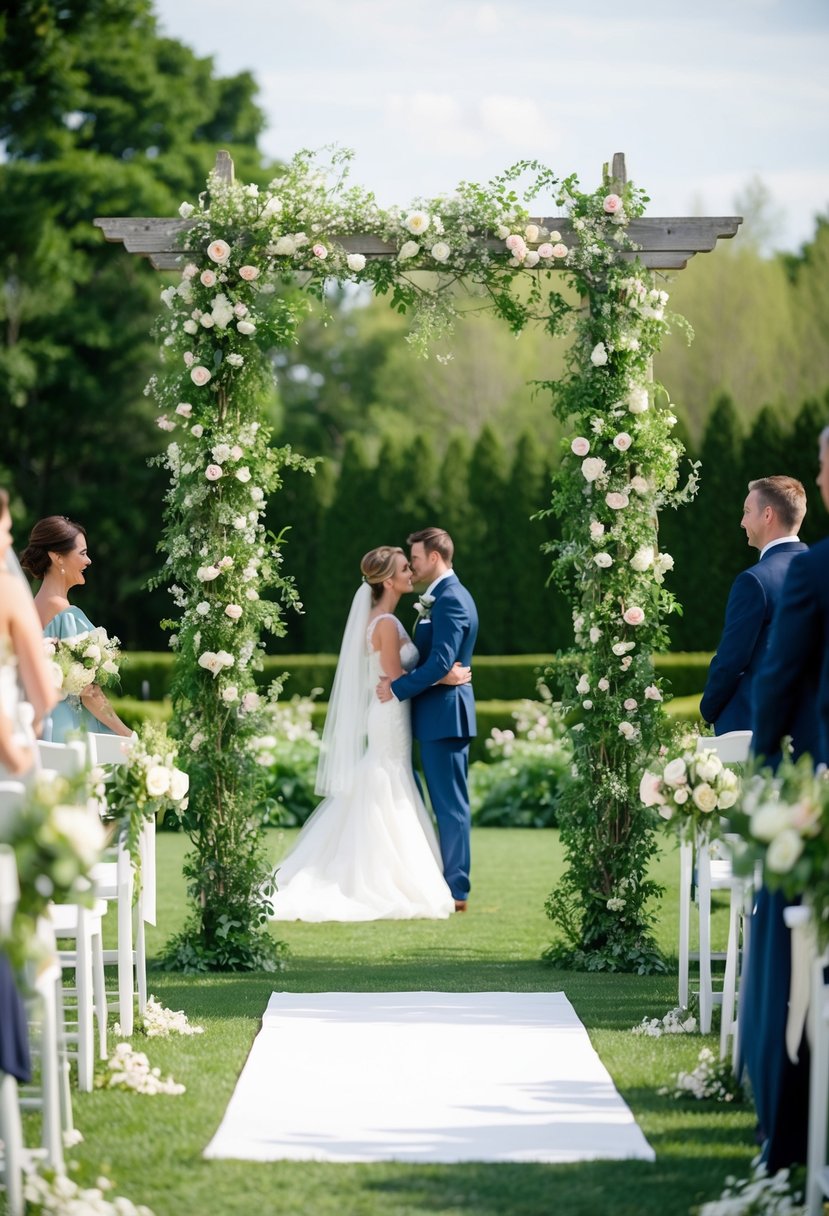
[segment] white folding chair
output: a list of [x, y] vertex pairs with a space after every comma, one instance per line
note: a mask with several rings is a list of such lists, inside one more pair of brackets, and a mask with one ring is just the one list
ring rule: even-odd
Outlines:
[[[104, 964], [118, 964], [118, 1001], [110, 1003], [110, 1008], [117, 1009], [121, 1033], [127, 1037], [132, 1035], [134, 1026], [134, 1002], [137, 995], [139, 1017], [143, 1014], [147, 999], [145, 922], [155, 923], [155, 823], [143, 824], [139, 846], [141, 853], [141, 886], [138, 897], [134, 900], [134, 878], [131, 860], [121, 835], [117, 841], [115, 860], [101, 862], [95, 868], [93, 875], [97, 896], [105, 900], [118, 902], [118, 950], [104, 950]], [[87, 737], [90, 761], [95, 765], [120, 764], [126, 761], [133, 739], [90, 732]]]
[[[105, 987], [102, 918], [106, 911], [106, 901], [97, 898], [92, 908], [73, 904], [50, 905], [48, 909], [49, 922], [57, 941], [72, 940], [75, 948], [57, 950], [62, 970], [74, 970], [74, 988], [64, 988], [63, 995], [75, 998], [76, 1029], [63, 1031], [68, 1055], [77, 1059], [78, 1088], [83, 1092], [91, 1092], [93, 1087], [95, 1044], [95, 1021], [98, 1027], [98, 1052], [101, 1059], [107, 1059], [107, 1004]], [[78, 814], [86, 814], [85, 810], [79, 808]]]
[[75, 741], [64, 743], [57, 743], [37, 740], [37, 760], [40, 768], [57, 773], [64, 776], [72, 777], [83, 771], [87, 761], [87, 751], [85, 745], [81, 742]]
[[[4, 1146], [4, 1153], [0, 1158], [0, 1175], [5, 1185], [8, 1216], [21, 1216], [24, 1210], [23, 1195], [23, 1172], [25, 1157], [17, 1082], [16, 1078], [0, 1070], [0, 1139]], [[0, 938], [8, 936], [19, 897], [18, 873], [14, 854], [9, 846], [0, 845]]]
[[829, 1152], [827, 1148], [827, 1136], [829, 1125], [829, 986], [824, 977], [824, 970], [829, 964], [829, 950], [821, 956], [815, 957], [812, 962], [808, 1029], [810, 1044], [810, 1089], [808, 1130], [806, 1199], [808, 1216], [822, 1216], [825, 1201], [829, 1196]]
[[72, 1130], [73, 1124], [71, 1097], [69, 1086], [62, 994], [62, 975], [54, 933], [47, 919], [41, 917], [37, 929], [37, 938], [42, 957], [48, 961], [28, 965], [26, 970], [28, 991], [32, 994], [26, 1001], [29, 1018], [30, 1046], [32, 1056], [40, 1059], [39, 1084], [22, 1086], [20, 1104], [21, 1110], [40, 1110], [42, 1123], [41, 1151], [29, 1150], [30, 1157], [43, 1156], [50, 1167], [58, 1173], [64, 1173], [63, 1133]]
[[[680, 852], [679, 1005], [684, 1008], [688, 1006], [690, 960], [697, 957], [699, 963], [700, 1032], [710, 1033], [714, 1004], [721, 1004], [720, 1058], [727, 1056], [729, 1037], [736, 1045], [737, 1023], [736, 995], [741, 965], [740, 932], [747, 901], [747, 883], [734, 876], [730, 859], [720, 856], [712, 857], [707, 839], [698, 836], [693, 842], [681, 842]], [[741, 763], [748, 760], [752, 731], [737, 731], [714, 737], [699, 737], [696, 751], [712, 750], [725, 763]], [[711, 951], [711, 892], [726, 889], [729, 893], [729, 933], [726, 953]], [[695, 859], [697, 872], [696, 895], [699, 925], [699, 952], [690, 952], [691, 891]], [[723, 992], [714, 992], [711, 970], [712, 960], [726, 961]]]

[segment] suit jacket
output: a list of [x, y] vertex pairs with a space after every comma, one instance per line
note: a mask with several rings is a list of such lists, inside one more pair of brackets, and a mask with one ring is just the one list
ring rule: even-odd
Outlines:
[[451, 574], [442, 580], [434, 589], [435, 601], [428, 621], [421, 620], [416, 627], [414, 639], [420, 653], [420, 662], [417, 668], [392, 682], [391, 687], [398, 700], [412, 699], [412, 730], [415, 737], [422, 740], [471, 737], [476, 734], [475, 702], [472, 684], [453, 686], [435, 684], [451, 669], [456, 660], [466, 666], [471, 665], [478, 628], [478, 616], [474, 601], [455, 575]]
[[784, 542], [771, 548], [756, 565], [738, 575], [734, 582], [727, 602], [723, 632], [709, 670], [700, 708], [703, 719], [714, 725], [716, 734], [751, 729], [753, 681], [766, 653], [773, 616], [790, 566], [795, 557], [809, 550], [802, 542]]
[[825, 539], [792, 563], [779, 600], [766, 658], [755, 679], [753, 706], [753, 749], [756, 754], [771, 757], [778, 751], [781, 739], [792, 734], [796, 753], [809, 752], [817, 762], [829, 762], [829, 539]]

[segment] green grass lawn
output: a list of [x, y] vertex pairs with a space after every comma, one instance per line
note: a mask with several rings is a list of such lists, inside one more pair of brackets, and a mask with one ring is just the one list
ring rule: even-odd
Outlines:
[[[474, 885], [469, 911], [448, 921], [279, 925], [279, 934], [292, 949], [288, 968], [283, 973], [197, 977], [151, 973], [150, 990], [164, 1003], [206, 1026], [202, 1037], [134, 1041], [162, 1071], [188, 1086], [185, 1095], [146, 1097], [110, 1090], [75, 1096], [76, 1123], [86, 1139], [72, 1154], [92, 1176], [104, 1162], [119, 1192], [151, 1206], [157, 1216], [468, 1216], [602, 1216], [672, 1216], [719, 1194], [726, 1174], [744, 1174], [755, 1151], [751, 1108], [668, 1100], [656, 1092], [681, 1069], [693, 1066], [703, 1041], [699, 1036], [635, 1037], [628, 1032], [644, 1015], [659, 1016], [676, 1004], [676, 979], [557, 972], [539, 961], [552, 929], [543, 912], [544, 898], [561, 866], [557, 832], [479, 828], [473, 833]], [[273, 989], [296, 991], [369, 990], [563, 990], [573, 1003], [601, 1057], [656, 1152], [657, 1162], [602, 1162], [555, 1166], [474, 1164], [454, 1166], [346, 1165], [202, 1161], [201, 1153], [217, 1127]], [[159, 928], [149, 934], [151, 954], [183, 923], [185, 908], [180, 863], [188, 842], [178, 835], [159, 835]], [[667, 889], [655, 931], [665, 952], [674, 956], [677, 931], [677, 854], [670, 848], [656, 868]], [[286, 850], [295, 833], [272, 832], [268, 844], [275, 859]], [[727, 910], [720, 904], [714, 910], [715, 945], [725, 940]], [[281, 1102], [278, 1076], [273, 1077], [273, 1103]]]

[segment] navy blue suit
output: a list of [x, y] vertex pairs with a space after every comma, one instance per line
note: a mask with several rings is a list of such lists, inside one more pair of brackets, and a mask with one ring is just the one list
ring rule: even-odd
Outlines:
[[476, 733], [475, 703], [472, 685], [452, 686], [435, 684], [458, 662], [470, 667], [478, 629], [478, 617], [473, 599], [454, 574], [450, 574], [435, 587], [430, 620], [420, 620], [413, 637], [420, 653], [420, 662], [417, 668], [392, 682], [391, 688], [398, 700], [412, 699], [412, 728], [414, 737], [420, 741], [421, 760], [438, 827], [445, 878], [455, 900], [465, 900], [469, 894], [470, 848], [470, 812], [468, 790], [469, 741]]
[[710, 667], [700, 707], [702, 718], [714, 726], [717, 736], [730, 731], [751, 729], [753, 681], [766, 653], [774, 611], [790, 566], [796, 555], [808, 552], [807, 546], [799, 542], [782, 542], [768, 550], [756, 565], [738, 575], [734, 582], [727, 602], [723, 632]]
[[[779, 757], [781, 739], [790, 734], [796, 756], [808, 752], [817, 761], [829, 759], [829, 540], [825, 540], [792, 562], [779, 597], [766, 654], [754, 680], [752, 725], [754, 753], [775, 762]], [[759, 1125], [765, 1140], [763, 1158], [770, 1173], [806, 1159], [809, 1062], [808, 1046], [804, 1034], [797, 1063], [789, 1061], [784, 1040], [787, 1017], [791, 958], [790, 933], [782, 918], [788, 901], [781, 891], [771, 892], [764, 887], [758, 891], [752, 919], [750, 945], [743, 985], [740, 1040], [743, 1058], [751, 1079]]]

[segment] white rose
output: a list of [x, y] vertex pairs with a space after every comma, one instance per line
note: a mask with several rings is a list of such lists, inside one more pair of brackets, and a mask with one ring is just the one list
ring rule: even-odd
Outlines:
[[246, 336], [253, 335], [256, 331], [256, 326], [248, 320], [238, 320], [236, 327], [238, 332]]
[[200, 601], [196, 606], [195, 610], [199, 615], [204, 616], [208, 615], [210, 610], [210, 604], [206, 601]]
[[293, 255], [296, 251], [296, 243], [293, 237], [289, 235], [284, 235], [278, 238], [274, 247], [274, 253], [279, 256], [286, 256]]
[[653, 560], [653, 550], [652, 546], [644, 546], [639, 548], [630, 560], [631, 567], [638, 572], [644, 572], [649, 568]]
[[708, 755], [704, 754], [696, 761], [696, 772], [698, 777], [704, 782], [712, 782], [716, 780], [723, 768], [722, 760], [715, 754]]
[[750, 830], [753, 836], [760, 840], [769, 842], [791, 826], [790, 812], [788, 807], [778, 802], [769, 802], [760, 806], [751, 817], [750, 824]]
[[527, 240], [535, 244], [539, 240], [540, 230], [538, 226], [534, 224], [528, 224], [524, 230], [524, 234]]
[[146, 777], [146, 786], [148, 795], [152, 798], [157, 798], [162, 796], [168, 792], [170, 787], [170, 773], [168, 769], [161, 765], [154, 765], [147, 770]]
[[225, 703], [231, 704], [238, 700], [238, 688], [235, 686], [226, 686], [222, 692], [222, 698]]
[[676, 804], [681, 805], [685, 804], [690, 796], [687, 787], [681, 786], [676, 788], [673, 794], [673, 797]]
[[427, 212], [421, 211], [413, 211], [406, 217], [405, 226], [408, 231], [416, 235], [420, 235], [428, 229], [430, 222], [430, 218]]
[[198, 326], [196, 321], [191, 318], [187, 318], [184, 322], [182, 327], [186, 333], [192, 335], [198, 332]]
[[613, 558], [607, 552], [599, 552], [594, 557], [594, 562], [599, 568], [606, 569], [613, 565]]
[[420, 247], [416, 241], [406, 241], [401, 247], [398, 253], [398, 260], [407, 260], [416, 256], [420, 251]]
[[592, 483], [602, 476], [606, 469], [606, 465], [603, 459], [596, 457], [588, 457], [582, 461], [581, 469], [585, 480]]
[[636, 727], [628, 721], [621, 721], [618, 728], [619, 732], [626, 740], [631, 741], [636, 735]]
[[626, 432], [621, 432], [614, 437], [613, 442], [614, 447], [621, 452], [627, 451], [633, 442], [631, 436]]
[[50, 817], [54, 830], [71, 843], [83, 865], [88, 868], [97, 861], [105, 843], [105, 832], [99, 817], [91, 814], [83, 807], [59, 804], [52, 809]]
[[687, 768], [683, 757], [678, 757], [667, 764], [663, 770], [663, 779], [666, 784], [676, 787], [687, 784]]
[[602, 631], [598, 627], [592, 626], [589, 632], [589, 639], [591, 643], [595, 645], [600, 639], [602, 635]]
[[245, 465], [236, 470], [235, 476], [240, 482], [245, 483], [249, 482], [251, 479], [251, 475], [250, 471]]
[[577, 694], [583, 696], [587, 694], [590, 690], [590, 684], [588, 676], [583, 673], [580, 677], [576, 687]]
[[346, 261], [348, 269], [354, 272], [361, 272], [365, 267], [366, 263], [366, 259], [364, 255], [358, 253], [348, 254]]
[[208, 582], [213, 580], [219, 576], [220, 572], [219, 568], [214, 565], [199, 567], [197, 571], [197, 578], [202, 582]]
[[644, 477], [637, 475], [630, 479], [630, 488], [635, 492], [641, 495], [648, 493], [649, 485], [647, 481]]
[[769, 870], [775, 873], [786, 873], [790, 871], [800, 856], [803, 850], [803, 840], [794, 828], [786, 828], [772, 840], [767, 851], [765, 864]]
[[646, 699], [656, 701], [663, 701], [663, 696], [659, 688], [655, 685], [650, 685], [645, 688], [644, 695]]
[[179, 214], [182, 218], [186, 219], [193, 215], [194, 211], [194, 206], [187, 201], [181, 203], [178, 209]]
[[606, 365], [609, 357], [604, 342], [599, 342], [593, 349], [590, 356], [591, 361], [594, 366], [598, 367]]
[[448, 244], [444, 242], [436, 242], [431, 249], [431, 256], [438, 262], [443, 263], [447, 261], [451, 253], [451, 250]]
[[695, 787], [692, 793], [692, 799], [696, 806], [704, 813], [710, 813], [716, 809], [717, 805], [717, 794], [707, 782], [703, 782]]
[[727, 810], [734, 806], [737, 800], [738, 794], [736, 790], [726, 789], [721, 791], [718, 797], [717, 804], [718, 809], [723, 810]]
[[606, 677], [603, 677], [598, 680], [597, 687], [600, 691], [604, 692], [608, 691], [610, 686], [609, 681]]
[[177, 768], [173, 768], [170, 777], [170, 796], [175, 801], [180, 801], [187, 795], [189, 787], [189, 776], [184, 772]]
[[598, 521], [592, 520], [590, 524], [590, 531], [591, 539], [596, 540], [600, 539], [605, 534], [605, 525]]
[[226, 616], [227, 616], [232, 620], [236, 621], [240, 619], [243, 613], [243, 609], [238, 604], [231, 603], [226, 606], [224, 611]]
[[629, 411], [634, 414], [641, 414], [647, 411], [649, 407], [649, 402], [647, 390], [642, 386], [635, 386], [629, 393], [627, 402]]

